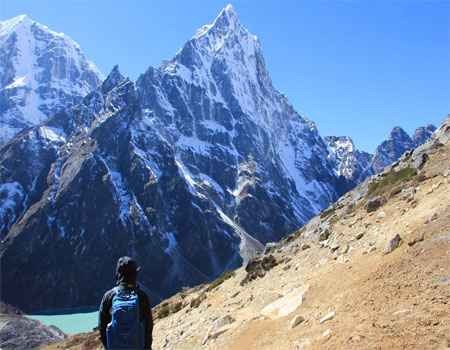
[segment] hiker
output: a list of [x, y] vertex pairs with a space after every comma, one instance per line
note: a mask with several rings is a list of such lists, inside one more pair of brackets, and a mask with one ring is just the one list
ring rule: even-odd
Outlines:
[[116, 270], [117, 286], [106, 292], [102, 299], [99, 310], [99, 320], [98, 324], [102, 343], [106, 349], [138, 349], [151, 350], [152, 342], [152, 338], [153, 322], [149, 298], [145, 292], [141, 289], [137, 283], [137, 275], [140, 268], [134, 259], [125, 256], [118, 259]]

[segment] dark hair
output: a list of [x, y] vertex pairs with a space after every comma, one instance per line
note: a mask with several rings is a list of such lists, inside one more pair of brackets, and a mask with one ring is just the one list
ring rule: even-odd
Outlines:
[[140, 269], [136, 261], [132, 258], [127, 256], [122, 256], [124, 257], [119, 258], [117, 263], [116, 270], [116, 278], [118, 282], [124, 282], [133, 284], [136, 283], [137, 274]]

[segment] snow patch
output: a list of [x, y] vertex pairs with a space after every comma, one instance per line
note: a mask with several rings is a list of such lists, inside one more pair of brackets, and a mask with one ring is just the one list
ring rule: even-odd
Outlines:
[[16, 213], [21, 204], [25, 197], [24, 191], [21, 185], [17, 182], [8, 182], [6, 183], [0, 184], [0, 232], [10, 227], [16, 219]]
[[56, 142], [56, 143], [60, 142], [63, 143], [66, 141], [66, 137], [65, 133], [61, 130], [56, 128], [46, 126], [42, 126], [40, 127], [39, 128], [39, 132], [40, 136], [52, 142]]

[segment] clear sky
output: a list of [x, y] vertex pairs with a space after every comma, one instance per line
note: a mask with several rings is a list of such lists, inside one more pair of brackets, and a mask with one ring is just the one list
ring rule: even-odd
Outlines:
[[[350, 135], [360, 148], [370, 151], [387, 135], [392, 127], [398, 125], [411, 132], [418, 126], [430, 123], [439, 124], [450, 111], [450, 0], [354, 0], [350, 1], [288, 0], [237, 0], [232, 2], [243, 24], [260, 38], [269, 70], [276, 87], [287, 95], [297, 110], [316, 122], [322, 135]], [[190, 38], [201, 25], [211, 22], [228, 2], [215, 0], [125, 0], [0, 0], [0, 20], [24, 13], [55, 30], [66, 33], [79, 43], [86, 54], [106, 74], [117, 63], [123, 73], [134, 79], [150, 65], [158, 66], [162, 60], [171, 58], [186, 40]]]

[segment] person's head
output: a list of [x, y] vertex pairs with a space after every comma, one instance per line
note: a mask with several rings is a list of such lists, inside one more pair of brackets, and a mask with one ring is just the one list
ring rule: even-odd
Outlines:
[[127, 256], [122, 256], [124, 257], [119, 258], [117, 263], [116, 270], [116, 277], [119, 282], [123, 282], [131, 284], [136, 284], [137, 274], [140, 269], [136, 261], [132, 258]]

